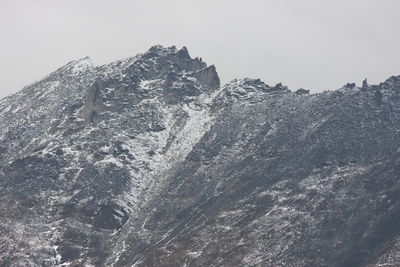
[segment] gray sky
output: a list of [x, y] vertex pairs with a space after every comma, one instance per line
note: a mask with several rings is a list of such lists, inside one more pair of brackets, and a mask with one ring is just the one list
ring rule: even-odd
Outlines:
[[72, 60], [89, 55], [96, 66], [145, 51], [153, 44], [187, 46], [192, 57], [199, 56], [209, 64], [215, 64], [223, 82], [242, 77], [260, 78], [271, 85], [281, 81], [293, 90], [301, 87], [317, 91], [337, 89], [347, 82], [360, 82], [366, 76], [370, 83], [378, 83], [392, 75], [400, 75], [400, 0], [201, 0], [9, 0], [0, 0], [0, 97], [14, 92]]

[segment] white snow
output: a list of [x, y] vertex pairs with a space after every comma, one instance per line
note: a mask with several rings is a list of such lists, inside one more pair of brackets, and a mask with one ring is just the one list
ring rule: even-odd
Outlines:
[[72, 73], [76, 75], [82, 72], [84, 72], [92, 68], [93, 66], [93, 65], [90, 58], [88, 57], [84, 58], [79, 60], [77, 60], [72, 69]]

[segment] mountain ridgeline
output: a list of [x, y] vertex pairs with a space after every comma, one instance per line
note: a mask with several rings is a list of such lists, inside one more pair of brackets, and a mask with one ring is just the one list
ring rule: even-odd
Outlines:
[[145, 53], [102, 66], [93, 66], [88, 57], [72, 62], [0, 102], [0, 266], [314, 266], [400, 266], [400, 76], [394, 76], [379, 85], [370, 85], [365, 81], [361, 87], [349, 83], [339, 90], [313, 94], [302, 88], [293, 92], [281, 84], [270, 86], [257, 79], [238, 79], [221, 86], [215, 66], [209, 66], [199, 58], [191, 58], [186, 48], [154, 46]]

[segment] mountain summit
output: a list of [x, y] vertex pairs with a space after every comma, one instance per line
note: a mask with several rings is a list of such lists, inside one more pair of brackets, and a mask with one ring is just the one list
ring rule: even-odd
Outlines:
[[304, 89], [293, 92], [281, 84], [270, 86], [257, 79], [238, 79], [221, 86], [215, 66], [209, 66], [199, 58], [192, 58], [186, 48], [154, 46], [143, 54], [101, 66], [94, 66], [88, 57], [67, 64], [39, 81], [0, 101], [0, 266], [384, 266], [396, 266], [400, 260], [400, 76], [394, 76], [379, 85], [371, 85], [364, 81], [362, 88], [350, 83], [335, 91], [313, 94]]

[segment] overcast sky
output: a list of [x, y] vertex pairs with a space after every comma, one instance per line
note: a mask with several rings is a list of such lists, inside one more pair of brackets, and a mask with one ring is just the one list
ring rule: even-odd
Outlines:
[[183, 46], [187, 46], [192, 57], [198, 56], [210, 64], [215, 64], [223, 82], [242, 77], [260, 78], [271, 85], [281, 81], [294, 90], [300, 87], [310, 89], [314, 92], [337, 89], [347, 82], [356, 82], [360, 84], [363, 78], [367, 77], [371, 83], [378, 83], [392, 75], [400, 75], [400, 0], [392, 0], [221, 0], [34, 0], [0, 0], [0, 97], [10, 94], [72, 60], [87, 56], [97, 65], [106, 63], [145, 51], [154, 44]]

